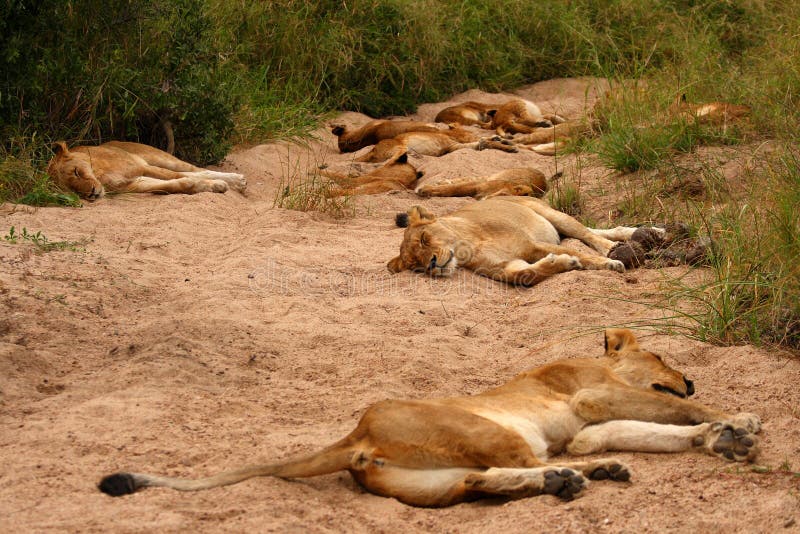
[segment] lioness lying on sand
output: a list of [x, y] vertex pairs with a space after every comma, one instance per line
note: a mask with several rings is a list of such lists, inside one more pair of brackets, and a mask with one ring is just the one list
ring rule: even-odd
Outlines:
[[514, 168], [501, 171], [487, 177], [467, 178], [460, 178], [434, 184], [426, 184], [415, 190], [420, 197], [458, 197], [469, 196], [480, 199], [496, 196], [530, 196], [541, 198], [547, 190], [548, 186], [547, 180], [542, 172], [532, 168]]
[[[637, 229], [623, 226], [604, 230], [587, 228], [573, 218], [552, 208], [545, 202], [536, 198], [499, 196], [469, 204], [449, 215], [438, 218], [421, 206], [414, 206], [402, 217], [398, 217], [398, 225], [407, 226], [399, 255], [388, 262], [388, 269], [394, 273], [409, 270], [428, 273], [432, 276], [450, 276], [460, 266], [492, 279], [518, 285], [531, 286], [554, 274], [577, 269], [608, 269], [623, 273], [625, 269], [623, 262], [606, 257], [616, 242], [629, 240]], [[560, 245], [561, 236], [576, 238], [593, 248], [599, 254], [586, 254]], [[664, 229], [652, 228], [652, 232], [663, 236]]]
[[543, 114], [538, 106], [532, 102], [521, 99], [514, 99], [500, 106], [492, 117], [491, 128], [496, 130], [497, 135], [504, 136], [520, 133], [529, 133], [540, 127], [549, 127], [564, 122], [564, 118], [554, 114]]
[[445, 108], [438, 113], [434, 119], [436, 123], [459, 124], [467, 126], [475, 125], [485, 129], [491, 129], [492, 118], [500, 106], [498, 105], [483, 104], [478, 102], [470, 101]]
[[565, 450], [575, 456], [609, 451], [665, 452], [698, 451], [732, 461], [750, 461], [758, 454], [759, 416], [746, 413], [734, 415], [687, 400], [694, 392], [694, 385], [678, 371], [668, 367], [660, 356], [641, 348], [631, 330], [613, 329], [605, 332], [605, 353], [601, 358], [583, 357], [560, 360], [523, 372], [506, 384], [475, 396], [418, 400], [385, 400], [368, 407], [355, 429], [343, 439], [311, 455], [281, 463], [247, 467], [200, 479], [186, 479], [135, 473], [118, 473], [103, 478], [98, 489], [112, 496], [128, 495], [143, 487], [162, 486], [188, 492], [232, 484], [260, 475], [286, 478], [309, 477], [347, 470], [367, 491], [418, 506], [446, 506], [487, 496], [525, 497], [547, 493], [568, 500], [580, 495], [591, 480], [629, 481], [630, 469], [622, 462], [608, 458], [578, 461], [553, 461], [548, 458]]
[[469, 130], [457, 126], [449, 130], [439, 130], [435, 132], [410, 132], [399, 135], [391, 139], [386, 139], [379, 142], [367, 153], [354, 160], [361, 162], [379, 162], [384, 161], [404, 152], [437, 157], [464, 148], [477, 150], [494, 149], [512, 153], [518, 151], [517, 147], [511, 142], [497, 138], [485, 138]]
[[350, 130], [345, 125], [333, 125], [331, 132], [337, 136], [337, 144], [341, 153], [354, 152], [367, 146], [374, 145], [383, 140], [393, 138], [401, 134], [414, 131], [419, 132], [436, 132], [441, 130], [437, 127], [426, 123], [415, 121], [396, 121], [379, 119], [370, 121], [362, 127]]
[[334, 188], [329, 191], [329, 196], [336, 196], [366, 194], [375, 194], [395, 190], [407, 190], [415, 188], [418, 179], [424, 174], [409, 163], [407, 153], [403, 152], [387, 161], [383, 166], [361, 176], [352, 176], [326, 169], [318, 171], [320, 175], [333, 179], [340, 187]]
[[113, 141], [97, 146], [80, 146], [69, 150], [65, 142], [59, 141], [54, 144], [54, 154], [47, 168], [48, 174], [61, 186], [74, 191], [82, 197], [92, 200], [99, 198], [106, 192], [153, 193], [177, 193], [192, 194], [202, 192], [224, 193], [231, 187], [243, 193], [247, 182], [241, 174], [210, 171], [187, 163], [159, 149], [138, 143]]

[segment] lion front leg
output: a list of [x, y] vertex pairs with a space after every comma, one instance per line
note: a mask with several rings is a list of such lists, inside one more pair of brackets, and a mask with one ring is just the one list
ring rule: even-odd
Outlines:
[[555, 274], [583, 268], [579, 259], [573, 255], [567, 254], [548, 254], [533, 264], [521, 259], [505, 261], [500, 261], [489, 263], [476, 261], [477, 267], [473, 269], [478, 274], [503, 282], [530, 287]]
[[222, 180], [214, 180], [188, 177], [170, 180], [163, 180], [142, 176], [135, 179], [122, 190], [126, 192], [139, 193], [187, 194], [193, 194], [203, 192], [208, 192], [225, 193], [228, 189], [228, 183]]
[[580, 390], [574, 394], [570, 401], [571, 408], [578, 416], [590, 423], [602, 423], [618, 420], [640, 421], [676, 425], [694, 425], [705, 422], [736, 420], [733, 416], [698, 403], [654, 390], [644, 390], [620, 384]]
[[614, 421], [586, 427], [579, 432], [568, 445], [567, 450], [572, 454], [581, 455], [611, 451], [648, 452], [680, 452], [692, 450], [698, 450], [726, 460], [743, 462], [752, 461], [759, 453], [758, 438], [754, 434], [760, 427], [760, 421], [752, 419], [751, 414], [742, 414], [727, 421], [719, 421], [688, 426], [662, 424], [630, 420]]

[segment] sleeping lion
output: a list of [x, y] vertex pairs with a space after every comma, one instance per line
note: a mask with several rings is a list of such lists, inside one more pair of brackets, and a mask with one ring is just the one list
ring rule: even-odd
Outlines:
[[253, 477], [270, 476], [285, 478], [311, 477], [346, 470], [368, 491], [416, 506], [441, 507], [489, 496], [516, 498], [547, 494], [570, 500], [584, 493], [589, 479], [627, 482], [631, 475], [628, 465], [614, 459], [549, 459], [565, 450], [574, 456], [613, 451], [656, 452], [698, 451], [732, 461], [748, 462], [757, 455], [760, 419], [751, 413], [730, 414], [689, 400], [695, 385], [680, 372], [667, 366], [661, 356], [641, 348], [631, 330], [611, 329], [605, 331], [605, 354], [598, 358], [583, 356], [555, 361], [517, 375], [506, 384], [477, 395], [434, 399], [380, 401], [368, 408], [353, 431], [338, 442], [308, 456], [273, 464], [248, 466], [197, 480], [136, 473], [119, 473], [103, 477], [98, 489], [112, 496], [126, 495], [145, 487], [161, 486], [183, 491], [193, 491], [234, 484]]
[[64, 141], [54, 143], [54, 155], [47, 167], [48, 174], [62, 187], [72, 190], [84, 199], [95, 200], [107, 192], [150, 193], [178, 193], [191, 194], [203, 192], [225, 193], [230, 187], [243, 193], [247, 182], [242, 174], [217, 172], [194, 166], [156, 148], [138, 143], [114, 141], [97, 146], [81, 146], [69, 149]]
[[[407, 226], [398, 256], [389, 261], [387, 267], [393, 273], [409, 270], [428, 273], [432, 276], [451, 276], [459, 266], [490, 278], [516, 285], [531, 286], [554, 274], [577, 269], [608, 269], [623, 273], [625, 269], [623, 262], [606, 257], [616, 242], [629, 241], [637, 228], [620, 226], [612, 229], [591, 229], [569, 216], [552, 208], [544, 201], [532, 197], [497, 196], [469, 204], [448, 215], [438, 218], [421, 206], [414, 206], [402, 217], [398, 217], [398, 225]], [[585, 253], [560, 245], [561, 236], [576, 238], [593, 248], [596, 253]], [[663, 229], [651, 228], [655, 239], [661, 239], [665, 233]]]

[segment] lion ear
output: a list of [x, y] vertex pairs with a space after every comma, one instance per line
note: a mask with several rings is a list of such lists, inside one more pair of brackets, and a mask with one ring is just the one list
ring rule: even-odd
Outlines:
[[422, 206], [414, 206], [407, 211], [408, 217], [409, 226], [413, 226], [426, 223], [433, 222], [436, 218], [435, 216]]
[[494, 117], [496, 114], [498, 110], [496, 109], [491, 109], [486, 112], [487, 116], [492, 117]]
[[624, 352], [639, 349], [638, 342], [633, 332], [628, 329], [605, 329], [605, 354], [608, 356], [614, 353]]
[[388, 262], [387, 265], [388, 270], [393, 273], [398, 273], [407, 270], [400, 256], [397, 256]]
[[56, 156], [67, 155], [69, 152], [68, 147], [65, 141], [57, 141], [53, 143], [52, 148], [53, 151]]
[[332, 134], [337, 135], [335, 136], [340, 136], [345, 133], [345, 127], [340, 125], [334, 125], [331, 130]]

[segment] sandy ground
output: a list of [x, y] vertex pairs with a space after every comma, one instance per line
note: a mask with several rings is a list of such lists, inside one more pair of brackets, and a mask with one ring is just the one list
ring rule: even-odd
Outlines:
[[[297, 481], [254, 479], [235, 486], [188, 494], [158, 488], [113, 500], [94, 487], [101, 476], [121, 469], [191, 477], [312, 451], [349, 433], [366, 406], [381, 399], [471, 394], [502, 383], [518, 372], [557, 358], [602, 354], [602, 328], [651, 319], [658, 313], [636, 302], [658, 292], [663, 280], [683, 274], [685, 269], [574, 272], [558, 275], [531, 289], [514, 289], [464, 271], [447, 281], [410, 273], [390, 275], [384, 264], [397, 253], [403, 231], [393, 227], [393, 215], [418, 202], [441, 214], [472, 200], [446, 199], [420, 200], [408, 192], [359, 199], [356, 217], [342, 220], [272, 207], [287, 165], [346, 164], [353, 155], [338, 155], [332, 135], [322, 130], [310, 149], [281, 143], [236, 150], [221, 167], [246, 174], [250, 193], [113, 197], [76, 209], [3, 208], [1, 234], [13, 226], [43, 233], [51, 240], [90, 240], [82, 250], [37, 253], [31, 245], [0, 243], [0, 532], [248, 531], [253, 532], [606, 532], [792, 532], [800, 528], [800, 444], [800, 361], [748, 346], [719, 348], [679, 337], [642, 333], [644, 343], [696, 381], [696, 400], [733, 412], [754, 411], [763, 417], [761, 473], [699, 454], [616, 454], [634, 467], [632, 483], [593, 483], [583, 498], [567, 503], [548, 496], [510, 502], [494, 501], [464, 504], [441, 510], [417, 509], [364, 492], [344, 473]], [[443, 157], [419, 159], [427, 180], [530, 164], [552, 175], [557, 161], [537, 154], [461, 151]], [[575, 116], [595, 92], [588, 80], [553, 80], [521, 89], [518, 93], [566, 116]], [[607, 191], [615, 176], [598, 167], [582, 169], [589, 190]], [[417, 118], [429, 121], [446, 103], [421, 105]], [[613, 206], [599, 195], [592, 201], [597, 221]], [[470, 91], [452, 101], [509, 97]], [[339, 119], [358, 124], [368, 118], [348, 112]], [[569, 173], [575, 162], [557, 160]]]

